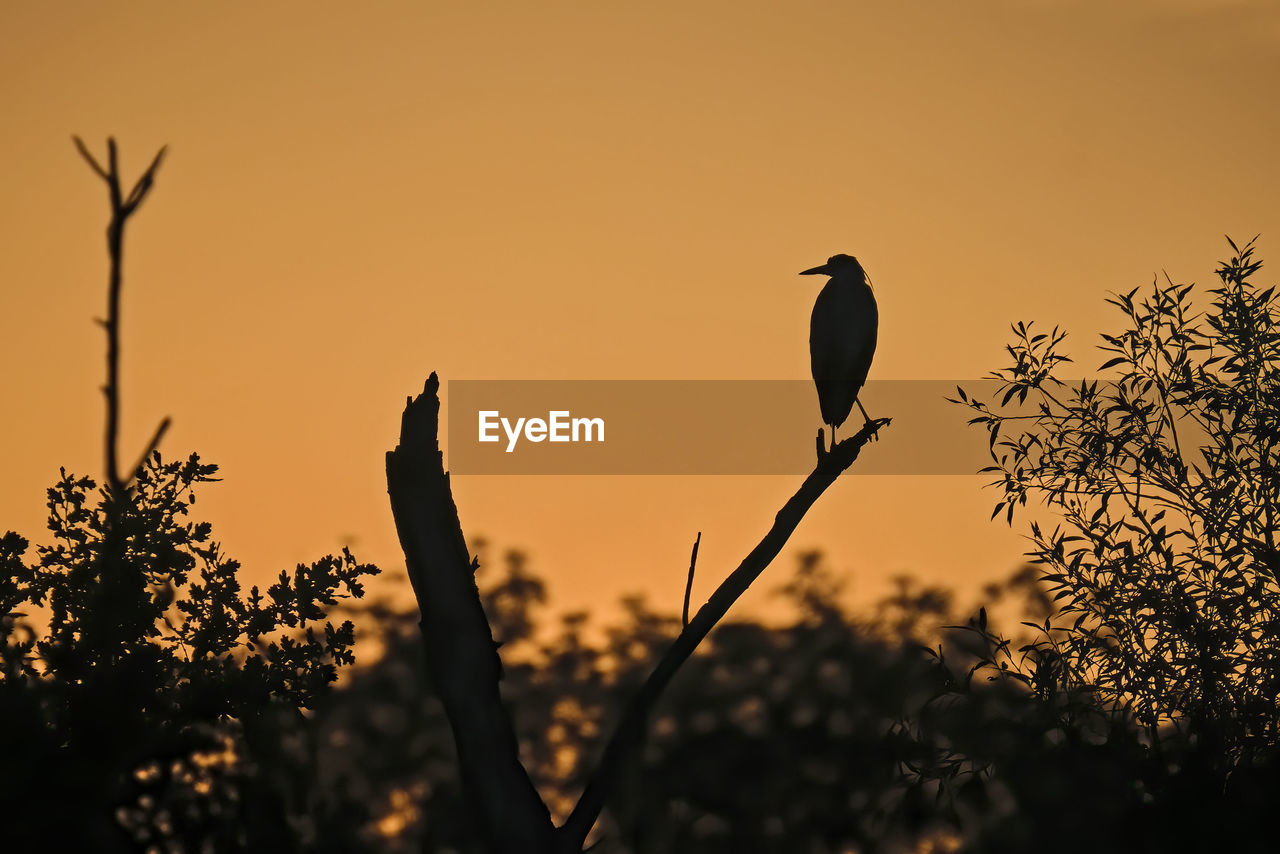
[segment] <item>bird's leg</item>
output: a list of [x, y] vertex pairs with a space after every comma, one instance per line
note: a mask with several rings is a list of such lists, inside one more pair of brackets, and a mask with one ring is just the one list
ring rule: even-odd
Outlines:
[[[855, 401], [864, 417], [867, 424], [871, 424], [872, 420], [861, 403], [860, 400], [855, 397]], [[878, 438], [878, 433], [873, 433], [873, 438]]]

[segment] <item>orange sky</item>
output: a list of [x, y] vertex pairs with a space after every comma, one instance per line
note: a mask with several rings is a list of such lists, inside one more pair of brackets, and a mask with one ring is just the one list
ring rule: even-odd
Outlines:
[[[1011, 320], [1065, 324], [1086, 370], [1097, 330], [1115, 326], [1104, 292], [1144, 285], [1162, 268], [1175, 280], [1207, 283], [1231, 236], [1262, 234], [1262, 258], [1279, 257], [1280, 8], [1267, 0], [875, 2], [326, 2], [112, 3], [63, 1], [0, 5], [0, 183], [0, 388], [6, 407], [0, 453], [0, 527], [43, 535], [43, 494], [61, 465], [99, 476], [103, 339], [92, 322], [105, 306], [105, 190], [72, 151], [72, 132], [101, 152], [106, 134], [118, 137], [130, 177], [166, 142], [171, 154], [128, 236], [124, 322], [124, 456], [132, 457], [163, 414], [175, 419], [162, 451], [219, 462], [227, 482], [204, 490], [196, 507], [257, 580], [352, 541], [360, 558], [399, 565], [381, 458], [395, 440], [403, 401], [433, 369], [445, 379], [584, 378], [781, 379], [808, 375], [807, 318], [820, 281], [795, 275], [838, 251], [859, 255], [875, 283], [882, 321], [873, 379], [972, 379], [998, 366]], [[798, 478], [459, 477], [453, 486], [468, 534], [528, 550], [561, 606], [584, 607], [636, 589], [677, 608], [693, 533], [703, 530], [700, 589], [727, 573], [763, 531]], [[900, 571], [961, 582], [1002, 576], [1018, 562], [1020, 538], [987, 518], [994, 497], [977, 477], [842, 478], [796, 533], [793, 547], [823, 547], [864, 593]], [[779, 585], [792, 564], [786, 553], [760, 589]]]

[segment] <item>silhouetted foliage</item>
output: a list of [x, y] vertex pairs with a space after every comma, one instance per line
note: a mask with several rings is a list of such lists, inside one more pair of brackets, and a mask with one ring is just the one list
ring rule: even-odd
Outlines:
[[[1035, 696], [1020, 679], [987, 680], [983, 660], [994, 625], [938, 639], [937, 628], [957, 619], [950, 592], [905, 580], [864, 614], [844, 607], [839, 578], [814, 554], [805, 554], [793, 579], [779, 590], [792, 619], [776, 626], [737, 621], [721, 625], [686, 665], [657, 708], [644, 754], [598, 827], [596, 852], [891, 852], [921, 850], [1065, 850], [1092, 831], [1078, 816], [1117, 814], [1134, 804], [1136, 731], [1116, 723], [1083, 692], [1071, 704], [1057, 691]], [[426, 677], [414, 614], [375, 603], [358, 622], [379, 628], [383, 655], [352, 670], [351, 678], [322, 701], [307, 724], [320, 792], [313, 798], [336, 825], [321, 838], [343, 841], [333, 850], [481, 852], [463, 800], [446, 719]], [[639, 598], [625, 599], [621, 622], [597, 627], [585, 613], [562, 615], [555, 630], [538, 617], [545, 590], [526, 570], [523, 556], [511, 552], [498, 575], [482, 561], [478, 581], [505, 659], [504, 697], [512, 706], [523, 757], [543, 797], [561, 815], [573, 805], [604, 734], [680, 625], [677, 616], [656, 613]], [[1048, 613], [1031, 571], [985, 591], [992, 606], [1040, 615]], [[941, 668], [924, 651], [927, 642], [944, 658]]]
[[239, 564], [223, 555], [208, 523], [187, 520], [197, 486], [214, 480], [216, 469], [193, 454], [184, 462], [165, 462], [156, 448], [169, 422], [162, 421], [139, 464], [129, 472], [118, 465], [121, 258], [125, 225], [151, 190], [164, 149], [126, 195], [121, 182], [115, 141], [109, 140], [105, 167], [76, 139], [80, 153], [108, 187], [112, 216], [106, 233], [109, 257], [107, 339], [106, 485], [65, 472], [48, 492], [50, 543], [35, 548], [35, 561], [28, 563], [29, 541], [10, 531], [0, 538], [0, 799], [0, 848], [16, 851], [176, 851], [293, 850], [313, 835], [306, 777], [289, 776], [284, 756], [289, 732], [353, 657], [354, 627], [349, 620], [336, 626], [325, 618], [338, 599], [363, 596], [362, 578], [380, 571], [346, 552], [285, 572], [265, 591], [240, 592]]
[[[363, 595], [361, 578], [379, 570], [357, 562], [348, 551], [284, 573], [265, 592], [253, 587], [243, 596], [235, 562], [224, 556], [207, 523], [187, 521], [196, 486], [211, 480], [216, 468], [192, 456], [184, 462], [164, 462], [157, 451], [125, 494], [94, 493], [94, 481], [65, 473], [48, 495], [52, 544], [35, 548], [35, 562], [25, 563], [28, 541], [10, 532], [0, 542], [4, 571], [0, 600], [5, 616], [0, 622], [0, 740], [5, 763], [3, 803], [20, 807], [25, 820], [7, 836], [24, 827], [34, 840], [100, 847], [161, 846], [176, 840], [197, 851], [206, 840], [227, 851], [292, 837], [288, 819], [303, 809], [269, 778], [280, 726], [310, 706], [336, 676], [338, 667], [352, 663], [353, 624], [326, 622], [326, 611], [341, 598]], [[23, 613], [24, 604], [48, 613]]]
[[[924, 655], [917, 638], [895, 634], [904, 622], [920, 627], [955, 620], [949, 594], [937, 588], [919, 588], [908, 581], [861, 618], [841, 605], [839, 580], [813, 553], [803, 556], [794, 579], [780, 590], [793, 621], [774, 627], [748, 622], [723, 623], [690, 660], [657, 706], [642, 760], [632, 770], [597, 831], [595, 852], [896, 851], [957, 836], [958, 816], [926, 775], [905, 773], [908, 765], [929, 766], [940, 747], [952, 741], [948, 715], [929, 712], [945, 689], [944, 675]], [[361, 610], [360, 624], [379, 627], [382, 655], [353, 669], [350, 678], [320, 702], [306, 727], [317, 758], [315, 799], [338, 824], [322, 837], [343, 840], [335, 850], [481, 852], [464, 803], [447, 722], [426, 676], [414, 615], [377, 603]], [[621, 621], [597, 627], [585, 613], [562, 614], [554, 628], [538, 616], [545, 589], [526, 569], [522, 555], [510, 552], [500, 573], [482, 563], [477, 579], [504, 658], [503, 696], [512, 708], [524, 762], [543, 796], [560, 818], [573, 806], [609, 728], [681, 625], [678, 616], [655, 613], [639, 596], [624, 600]]]
[[[1004, 383], [996, 401], [981, 402], [960, 391], [960, 399], [989, 432], [1001, 498], [995, 509], [1012, 523], [1015, 509], [1035, 500], [1060, 519], [1051, 530], [1032, 520], [1033, 557], [1057, 609], [1018, 650], [979, 621], [966, 627], [985, 647], [978, 675], [1025, 686], [1029, 735], [1051, 736], [1069, 746], [1058, 765], [1028, 769], [1031, 777], [1058, 778], [1059, 798], [1045, 785], [1019, 785], [1014, 796], [1028, 844], [1052, 836], [1054, 849], [1074, 842], [1121, 851], [1140, 842], [1154, 850], [1209, 850], [1261, 844], [1270, 819], [1256, 807], [1280, 795], [1276, 750], [1280, 711], [1280, 588], [1276, 584], [1275, 510], [1280, 494], [1275, 452], [1280, 422], [1280, 319], [1273, 289], [1257, 287], [1253, 245], [1232, 245], [1234, 256], [1217, 271], [1221, 283], [1200, 315], [1193, 308], [1194, 287], [1157, 281], [1145, 297], [1136, 290], [1108, 299], [1125, 317], [1125, 329], [1102, 338], [1104, 380], [1069, 382], [1061, 380], [1063, 332], [1036, 333], [1030, 324], [1016, 324], [1011, 366], [993, 375]], [[1024, 775], [1016, 754], [1006, 753], [995, 762], [995, 775], [1015, 781]], [[1075, 818], [1074, 832], [1061, 819], [1069, 790]], [[985, 850], [1022, 850], [988, 840]]]

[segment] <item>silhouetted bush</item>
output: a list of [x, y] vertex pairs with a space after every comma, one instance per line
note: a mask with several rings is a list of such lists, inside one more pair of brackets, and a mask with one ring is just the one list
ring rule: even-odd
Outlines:
[[210, 481], [216, 469], [193, 456], [184, 462], [164, 462], [157, 452], [139, 472], [133, 488], [122, 493], [97, 492], [92, 480], [66, 474], [49, 493], [51, 545], [36, 548], [34, 563], [25, 563], [28, 541], [10, 532], [0, 542], [0, 666], [0, 751], [5, 763], [0, 801], [12, 812], [3, 834], [21, 850], [97, 850], [138, 847], [237, 850], [293, 840], [291, 821], [307, 813], [307, 805], [290, 798], [297, 785], [275, 777], [281, 729], [299, 716], [352, 660], [353, 624], [325, 622], [326, 612], [340, 598], [362, 595], [361, 579], [379, 570], [356, 562], [348, 551], [284, 573], [264, 592], [255, 587], [243, 596], [237, 576], [238, 564], [223, 554], [207, 524], [187, 521], [196, 486]]
[[212, 481], [217, 468], [192, 455], [184, 462], [165, 462], [156, 449], [170, 422], [163, 420], [138, 464], [128, 471], [118, 463], [120, 316], [124, 227], [148, 195], [166, 151], [162, 148], [128, 193], [121, 181], [116, 143], [109, 139], [106, 163], [100, 163], [77, 137], [76, 148], [107, 186], [111, 215], [106, 235], [108, 256], [106, 424], [106, 484], [99, 490], [92, 479], [66, 473], [48, 493], [50, 544], [36, 547], [34, 562], [28, 563], [29, 541], [9, 531], [0, 540], [0, 849], [16, 851], [175, 851], [292, 850], [313, 837], [310, 779], [292, 774], [289, 740], [301, 715], [336, 678], [337, 668], [353, 663], [354, 626], [348, 621], [336, 626], [324, 618], [339, 599], [363, 595], [362, 579], [379, 571], [344, 552], [282, 574], [264, 593], [255, 587], [242, 596], [237, 563], [223, 555], [208, 523], [187, 521], [197, 486]]
[[[1017, 845], [1063, 850], [1075, 844], [1111, 850], [1222, 850], [1229, 847], [1269, 850], [1270, 820], [1257, 806], [1280, 797], [1276, 752], [1280, 710], [1280, 589], [1276, 582], [1275, 514], [1280, 492], [1276, 450], [1280, 435], [1280, 319], [1273, 289], [1256, 286], [1252, 243], [1241, 249], [1231, 243], [1235, 255], [1217, 271], [1221, 283], [1200, 315], [1195, 312], [1193, 286], [1156, 282], [1146, 298], [1133, 291], [1107, 300], [1124, 314], [1125, 328], [1102, 337], [1104, 379], [1066, 383], [1061, 378], [1063, 332], [1035, 333], [1030, 325], [1017, 324], [1011, 366], [993, 375], [1003, 383], [998, 401], [984, 402], [959, 393], [989, 434], [1002, 497], [996, 508], [1012, 523], [1015, 509], [1034, 499], [1060, 519], [1051, 530], [1032, 521], [1033, 556], [1057, 609], [1018, 650], [978, 621], [967, 627], [984, 648], [974, 678], [1023, 685], [1026, 701], [1017, 718], [1024, 725], [1006, 751], [966, 748], [974, 756], [989, 756], [989, 772], [1010, 786], [1019, 833], [984, 839], [983, 850], [1025, 850]], [[1054, 747], [1023, 752], [1048, 738]]]

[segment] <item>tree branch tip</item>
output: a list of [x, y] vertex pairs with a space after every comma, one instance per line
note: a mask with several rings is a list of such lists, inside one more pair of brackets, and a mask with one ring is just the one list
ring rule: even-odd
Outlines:
[[700, 544], [701, 532], [699, 531], [693, 544], [684, 597], [682, 613], [682, 627], [687, 629], [689, 622], [689, 610], [692, 588], [695, 575], [696, 563], [699, 548]]
[[409, 395], [406, 398], [406, 408], [410, 407], [417, 402], [425, 398], [435, 398], [438, 403], [439, 380], [437, 374], [433, 371], [428, 377], [425, 382], [421, 393], [417, 396]]
[[72, 135], [73, 142], [84, 160], [88, 163], [95, 173], [105, 180], [109, 180], [107, 173], [89, 151], [82, 139], [77, 135]]
[[148, 459], [156, 452], [163, 437], [171, 425], [172, 421], [170, 417], [166, 416], [159, 424], [145, 450], [137, 462], [131, 470], [130, 479], [134, 478], [137, 474], [145, 465]]

